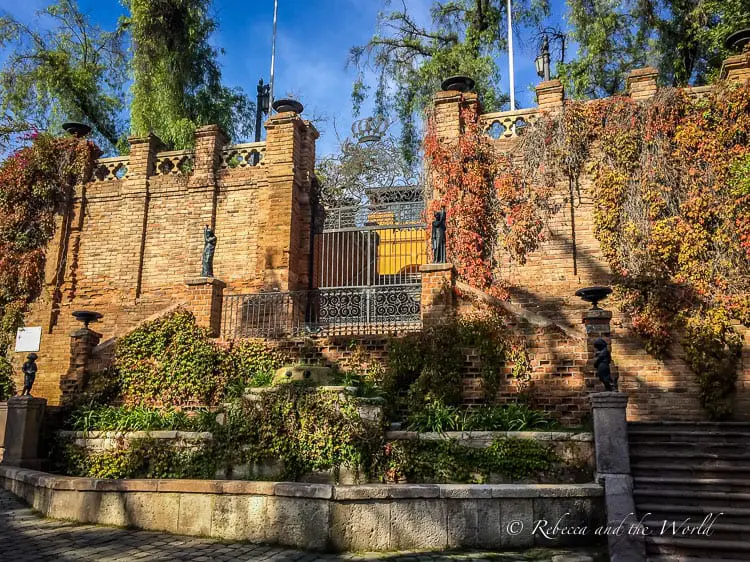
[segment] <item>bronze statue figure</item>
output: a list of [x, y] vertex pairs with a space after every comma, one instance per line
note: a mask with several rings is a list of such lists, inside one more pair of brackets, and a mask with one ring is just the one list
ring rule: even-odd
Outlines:
[[202, 270], [201, 277], [214, 277], [213, 270], [213, 259], [217, 241], [217, 237], [207, 224], [204, 229], [204, 246], [202, 262]]
[[433, 263], [446, 263], [447, 259], [446, 252], [446, 211], [444, 206], [441, 210], [434, 213], [434, 219], [432, 223], [432, 229], [431, 238], [433, 258]]
[[600, 338], [594, 341], [593, 345], [596, 351], [594, 355], [595, 359], [594, 364], [598, 378], [604, 385], [606, 391], [618, 391], [617, 379], [612, 377], [610, 365], [611, 363], [611, 356], [606, 341]]
[[35, 353], [30, 353], [27, 357], [27, 361], [23, 364], [22, 369], [24, 376], [24, 385], [22, 391], [21, 396], [31, 396], [31, 390], [35, 380], [37, 369], [36, 361], [38, 357]]

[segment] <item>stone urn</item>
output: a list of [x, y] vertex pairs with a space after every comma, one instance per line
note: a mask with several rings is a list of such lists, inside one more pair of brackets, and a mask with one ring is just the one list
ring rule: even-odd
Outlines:
[[293, 99], [284, 99], [278, 99], [273, 102], [272, 106], [274, 110], [280, 113], [288, 112], [292, 112], [300, 115], [305, 107], [298, 101]]

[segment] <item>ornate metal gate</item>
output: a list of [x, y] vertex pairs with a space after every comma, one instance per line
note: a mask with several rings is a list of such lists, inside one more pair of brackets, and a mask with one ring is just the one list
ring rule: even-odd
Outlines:
[[421, 189], [413, 186], [400, 187], [366, 188], [360, 200], [344, 200], [326, 209], [325, 219], [322, 230], [316, 235], [313, 280], [317, 293], [315, 312], [320, 329], [329, 333], [374, 333], [418, 329], [421, 325], [420, 310], [421, 286], [420, 265], [426, 263], [426, 229], [423, 221], [424, 203]]

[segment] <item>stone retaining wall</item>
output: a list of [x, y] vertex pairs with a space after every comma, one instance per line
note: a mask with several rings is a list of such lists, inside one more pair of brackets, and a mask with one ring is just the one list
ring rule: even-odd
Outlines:
[[[14, 467], [0, 466], [0, 484], [47, 517], [83, 522], [171, 532], [180, 534], [276, 544], [311, 550], [348, 551], [375, 551], [462, 548], [523, 548], [535, 546], [594, 544], [599, 539], [592, 530], [604, 523], [602, 487], [597, 484], [558, 485], [392, 485], [333, 486], [324, 484], [193, 480], [104, 480], [58, 476]], [[565, 526], [586, 525], [589, 531], [582, 535], [559, 535], [553, 543], [540, 532], [532, 532], [537, 521], [544, 519], [551, 528], [560, 518]]]

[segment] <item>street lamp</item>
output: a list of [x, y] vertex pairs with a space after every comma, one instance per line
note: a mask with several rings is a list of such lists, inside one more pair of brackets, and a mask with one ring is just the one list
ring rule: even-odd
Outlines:
[[263, 114], [268, 114], [269, 110], [270, 92], [270, 85], [264, 84], [263, 79], [260, 79], [257, 88], [256, 112], [255, 135], [255, 142], [259, 142], [261, 138], [262, 118]]
[[540, 55], [536, 57], [535, 62], [536, 69], [538, 76], [542, 78], [546, 81], [550, 81], [550, 59], [549, 44], [547, 35], [543, 35], [542, 50]]

